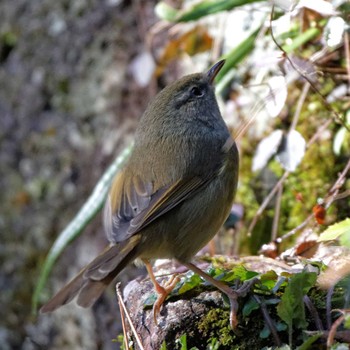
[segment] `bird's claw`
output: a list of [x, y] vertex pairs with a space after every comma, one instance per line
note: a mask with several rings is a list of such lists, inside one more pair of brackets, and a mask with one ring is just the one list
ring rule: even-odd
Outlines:
[[243, 283], [239, 289], [235, 290], [231, 290], [231, 293], [226, 294], [229, 299], [230, 303], [230, 324], [233, 330], [235, 330], [238, 324], [237, 316], [238, 306], [239, 306], [237, 300], [240, 297], [245, 297], [247, 294], [251, 289], [251, 287], [259, 280], [256, 278], [251, 279], [251, 280], [243, 282]]
[[171, 278], [162, 285], [158, 284], [158, 286], [156, 286], [156, 291], [158, 295], [158, 297], [153, 306], [153, 314], [154, 322], [158, 327], [158, 323], [157, 318], [160, 311], [160, 309], [167, 297], [172, 291], [180, 280], [180, 277], [176, 274], [175, 274], [171, 276]]

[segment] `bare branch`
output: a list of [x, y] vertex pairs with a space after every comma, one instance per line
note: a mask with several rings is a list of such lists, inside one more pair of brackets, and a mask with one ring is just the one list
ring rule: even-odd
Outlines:
[[129, 313], [122, 298], [120, 290], [120, 284], [119, 282], [116, 286], [116, 292], [118, 299], [119, 306], [121, 306], [121, 310], [122, 312], [122, 309], [125, 314], [131, 328], [133, 334], [140, 349], [143, 350], [144, 350], [144, 348], [135, 328], [133, 324]]

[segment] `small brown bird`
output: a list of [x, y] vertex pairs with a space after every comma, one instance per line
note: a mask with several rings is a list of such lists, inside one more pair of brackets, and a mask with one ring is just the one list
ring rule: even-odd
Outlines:
[[[199, 73], [186, 76], [164, 88], [149, 105], [140, 121], [137, 131], [134, 149], [126, 165], [114, 180], [105, 208], [105, 222], [106, 232], [110, 245], [47, 303], [41, 308], [41, 312], [50, 312], [67, 303], [77, 296], [78, 305], [88, 307], [95, 303], [105, 289], [128, 263], [140, 257], [145, 263], [151, 279], [159, 296], [154, 306], [154, 315], [155, 319], [162, 303], [173, 288], [176, 280], [164, 287], [156, 282], [149, 260], [159, 258], [173, 258], [202, 276], [230, 297], [232, 314], [235, 310], [237, 294], [226, 285], [215, 280], [190, 262], [192, 257], [215, 235], [229, 215], [237, 185], [239, 160], [236, 146], [220, 113], [214, 92], [213, 80], [226, 61], [222, 60], [214, 65], [207, 73]], [[235, 315], [231, 315], [231, 322], [235, 323]]]

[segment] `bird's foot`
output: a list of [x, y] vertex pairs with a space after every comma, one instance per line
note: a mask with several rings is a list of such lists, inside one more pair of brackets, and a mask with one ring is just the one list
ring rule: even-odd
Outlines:
[[180, 278], [177, 274], [173, 274], [169, 280], [167, 281], [162, 285], [158, 283], [154, 283], [154, 286], [156, 291], [158, 295], [158, 297], [156, 301], [153, 306], [153, 316], [155, 324], [158, 325], [158, 323], [157, 318], [160, 311], [160, 309], [167, 297], [172, 291], [180, 280]]
[[233, 330], [236, 328], [238, 323], [237, 318], [238, 305], [237, 298], [246, 296], [248, 292], [251, 288], [258, 280], [256, 277], [248, 281], [243, 282], [242, 286], [236, 290], [234, 290], [228, 285], [221, 281], [215, 279], [192, 263], [186, 262], [181, 262], [182, 264], [190, 269], [199, 275], [208, 282], [216, 287], [223, 293], [227, 296], [230, 302], [230, 323]]
[[230, 302], [230, 324], [233, 330], [237, 327], [238, 323], [237, 316], [238, 307], [239, 307], [237, 299], [240, 297], [245, 297], [251, 289], [252, 287], [258, 280], [257, 278], [256, 278], [251, 279], [251, 280], [243, 282], [243, 284], [236, 290], [234, 290], [228, 287], [229, 288], [221, 291], [228, 297], [228, 298]]

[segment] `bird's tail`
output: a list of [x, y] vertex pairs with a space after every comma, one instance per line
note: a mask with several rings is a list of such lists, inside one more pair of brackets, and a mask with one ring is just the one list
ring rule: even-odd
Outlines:
[[87, 266], [71, 281], [64, 287], [50, 300], [39, 309], [41, 313], [51, 312], [73, 300], [77, 295], [77, 304], [83, 307], [91, 307], [101, 295], [106, 288], [126, 265], [137, 257], [137, 245], [140, 240], [141, 235], [134, 235], [127, 240], [108, 247]]

